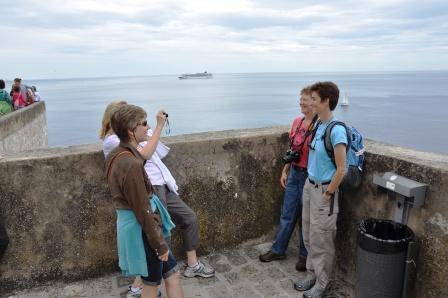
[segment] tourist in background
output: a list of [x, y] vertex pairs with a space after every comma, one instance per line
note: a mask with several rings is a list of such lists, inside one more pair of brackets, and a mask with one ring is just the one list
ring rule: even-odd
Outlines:
[[22, 79], [20, 78], [15, 78], [14, 81], [13, 85], [11, 87], [11, 91], [10, 95], [12, 96], [12, 95], [14, 91], [14, 89], [17, 85], [20, 89], [20, 93], [21, 92], [24, 99], [26, 99], [28, 86], [24, 84], [22, 84]]
[[[178, 265], [165, 240], [167, 226], [170, 222], [168, 214], [159, 199], [153, 195], [153, 188], [143, 168], [145, 161], [136, 148], [140, 142], [147, 140], [147, 127], [146, 113], [142, 108], [132, 105], [122, 104], [114, 111], [111, 117], [110, 126], [120, 140], [120, 144], [107, 155], [106, 162], [106, 176], [113, 200], [117, 210], [117, 236], [120, 268], [129, 274], [142, 276], [143, 284], [142, 297], [156, 297], [158, 288], [163, 277], [168, 298], [184, 297], [180, 281]], [[157, 120], [155, 144], [167, 118], [162, 111], [157, 114]], [[137, 257], [139, 256], [146, 260], [146, 266], [142, 266], [142, 260]]]
[[32, 104], [35, 102], [35, 96], [33, 91], [32, 88], [28, 88], [26, 93], [27, 105], [31, 105]]
[[22, 96], [26, 103], [26, 105], [29, 105], [35, 102], [35, 97], [34, 92], [31, 87], [27, 86], [27, 85], [22, 83], [22, 79], [20, 78], [16, 78], [14, 79], [14, 83], [12, 86], [10, 95], [13, 96], [13, 92], [18, 92], [13, 90], [17, 90], [17, 85], [20, 89], [20, 93], [21, 91]]
[[13, 104], [14, 110], [17, 110], [26, 106], [27, 105], [26, 96], [26, 92], [24, 97], [23, 93], [21, 91], [21, 87], [17, 85], [16, 84], [13, 88], [12, 94]]
[[339, 211], [338, 198], [338, 188], [344, 176], [346, 169], [346, 147], [348, 143], [346, 131], [342, 125], [336, 125], [331, 131], [330, 140], [334, 149], [335, 165], [326, 151], [323, 137], [328, 124], [336, 120], [333, 114], [338, 102], [339, 94], [339, 88], [332, 82], [317, 82], [311, 86], [311, 95], [313, 107], [320, 118], [316, 128], [315, 135], [310, 144], [310, 151], [308, 161], [308, 179], [305, 184], [303, 195], [303, 207], [302, 218], [304, 243], [308, 252], [306, 276], [294, 284], [295, 290], [304, 291], [303, 297], [308, 298], [322, 297], [325, 290], [330, 280], [335, 258], [336, 219]]
[[41, 101], [41, 97], [39, 92], [38, 92], [36, 87], [34, 86], [31, 87], [31, 88], [34, 94], [34, 101], [37, 102]]
[[298, 261], [295, 268], [299, 271], [305, 271], [306, 267], [307, 251], [304, 244], [301, 230], [302, 200], [303, 186], [308, 176], [307, 171], [307, 167], [309, 147], [313, 125], [316, 120], [315, 112], [311, 104], [311, 92], [309, 87], [304, 87], [300, 94], [300, 110], [303, 115], [296, 118], [293, 122], [289, 135], [290, 143], [290, 147], [287, 154], [284, 158], [285, 164], [282, 171], [280, 181], [281, 186], [285, 189], [279, 225], [273, 245], [269, 251], [259, 256], [260, 261], [265, 262], [269, 262], [286, 258], [286, 251], [288, 247], [289, 241], [297, 222], [299, 222], [299, 233], [300, 239]]
[[4, 80], [0, 80], [0, 116], [5, 115], [9, 113], [13, 110], [12, 107], [12, 100], [10, 94], [8, 94], [8, 92], [4, 90], [6, 85], [5, 84]]

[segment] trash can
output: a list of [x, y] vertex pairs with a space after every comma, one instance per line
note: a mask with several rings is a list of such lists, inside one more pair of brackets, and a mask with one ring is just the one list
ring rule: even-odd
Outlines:
[[357, 251], [357, 263], [355, 293], [355, 298], [401, 298], [403, 289], [407, 253], [409, 243], [414, 240], [414, 234], [412, 230], [405, 225], [389, 220], [371, 219], [362, 220], [358, 226]]

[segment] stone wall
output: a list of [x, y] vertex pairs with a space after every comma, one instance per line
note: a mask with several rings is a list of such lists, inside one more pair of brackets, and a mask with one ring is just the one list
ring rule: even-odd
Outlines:
[[[0, 164], [0, 211], [6, 222], [11, 238], [10, 246], [0, 266], [0, 294], [15, 288], [29, 287], [55, 279], [81, 279], [117, 270], [114, 223], [115, 217], [103, 176], [103, 157], [98, 144], [60, 149], [47, 149], [8, 155]], [[200, 221], [202, 253], [235, 245], [248, 239], [258, 237], [268, 232], [277, 224], [282, 192], [278, 180], [282, 165], [279, 158], [287, 146], [287, 127], [234, 131], [178, 136], [165, 139], [172, 149], [166, 161], [178, 182], [182, 196], [197, 213]], [[356, 246], [356, 225], [362, 218], [393, 218], [393, 202], [387, 193], [378, 189], [372, 182], [373, 173], [390, 171], [430, 185], [424, 209], [411, 211], [408, 224], [416, 233], [420, 247], [414, 297], [448, 297], [448, 291], [445, 286], [448, 280], [448, 182], [448, 156], [420, 152], [367, 140], [366, 169], [362, 187], [355, 192], [345, 193], [341, 208], [341, 225], [337, 240], [337, 253], [336, 280], [353, 288], [355, 280]], [[182, 257], [179, 251], [179, 237], [175, 235], [173, 245], [178, 257]]]
[[17, 152], [41, 148], [45, 148], [48, 146], [47, 125], [45, 107], [45, 102], [41, 101], [4, 116], [0, 117], [0, 154], [3, 152]]
[[373, 184], [373, 174], [391, 171], [403, 176], [429, 185], [425, 205], [422, 209], [411, 209], [408, 224], [416, 234], [417, 241], [420, 246], [417, 265], [417, 278], [411, 295], [415, 297], [448, 297], [448, 250], [448, 156], [417, 151], [376, 142], [367, 142], [366, 166], [364, 179], [361, 188], [355, 192], [343, 194], [343, 199], [341, 203], [342, 217], [341, 226], [337, 237], [337, 266], [335, 275], [337, 279], [354, 287], [356, 267], [356, 247], [357, 225], [360, 220], [367, 218], [393, 219], [395, 205], [393, 195]]
[[[47, 149], [8, 155], [0, 163], [0, 209], [10, 235], [10, 245], [0, 265], [0, 293], [16, 288], [35, 286], [49, 280], [60, 279], [68, 280], [85, 278], [118, 270], [115, 231], [115, 214], [105, 182], [103, 170], [104, 159], [99, 144], [59, 149]], [[282, 165], [278, 157], [280, 152], [284, 151], [287, 141], [286, 129], [273, 129], [234, 131], [173, 137], [166, 140], [172, 149], [166, 163], [177, 179], [182, 197], [197, 213], [200, 225], [201, 253], [224, 247], [231, 247], [248, 239], [262, 236], [272, 229], [278, 220], [278, 211], [282, 193], [278, 180]], [[175, 235], [172, 245], [179, 258], [184, 256], [179, 253], [179, 237]]]

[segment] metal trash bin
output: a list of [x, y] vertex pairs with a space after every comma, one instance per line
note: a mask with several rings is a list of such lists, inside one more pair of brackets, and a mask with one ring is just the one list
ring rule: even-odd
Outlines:
[[358, 224], [356, 285], [355, 288], [355, 297], [360, 298], [401, 298], [403, 294], [403, 289], [407, 255], [409, 243], [414, 240], [414, 233], [408, 226], [389, 220], [383, 220], [370, 218], [362, 221]]

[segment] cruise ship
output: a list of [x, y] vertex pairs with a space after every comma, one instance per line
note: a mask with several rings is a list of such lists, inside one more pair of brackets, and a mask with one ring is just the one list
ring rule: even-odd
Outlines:
[[183, 74], [177, 78], [181, 79], [208, 79], [213, 78], [213, 75], [211, 74], [206, 71], [202, 73], [187, 74]]

